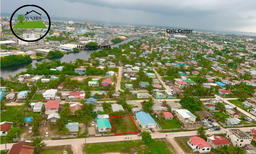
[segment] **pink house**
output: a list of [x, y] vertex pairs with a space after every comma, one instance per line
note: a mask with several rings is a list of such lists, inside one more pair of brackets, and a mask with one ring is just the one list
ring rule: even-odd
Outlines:
[[51, 100], [47, 101], [47, 102], [45, 106], [45, 110], [46, 114], [54, 113], [58, 113], [59, 106], [60, 102], [59, 100]]
[[104, 79], [101, 84], [103, 87], [108, 86], [110, 84], [111, 86], [112, 82], [110, 79]]
[[84, 99], [85, 97], [85, 92], [69, 92], [69, 98], [78, 99]]

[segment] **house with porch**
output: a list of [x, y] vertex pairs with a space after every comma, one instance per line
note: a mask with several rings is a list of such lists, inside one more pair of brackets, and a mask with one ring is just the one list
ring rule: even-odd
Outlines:
[[225, 146], [229, 146], [230, 144], [230, 143], [226, 138], [222, 136], [218, 136], [210, 135], [211, 136], [207, 137], [207, 141], [211, 146], [212, 148], [217, 149], [220, 147]]
[[205, 153], [209, 153], [211, 150], [211, 145], [202, 138], [201, 137], [193, 136], [194, 137], [190, 137], [190, 138], [187, 142], [187, 143], [193, 150], [193, 152]]

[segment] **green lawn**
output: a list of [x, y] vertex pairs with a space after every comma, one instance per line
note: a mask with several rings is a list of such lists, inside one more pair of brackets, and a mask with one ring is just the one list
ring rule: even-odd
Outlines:
[[235, 100], [227, 100], [232, 103], [238, 107], [246, 111], [247, 111], [248, 108], [247, 108], [243, 106], [241, 101]]
[[44, 99], [42, 94], [35, 94], [35, 97], [34, 95], [33, 100], [40, 100]]
[[24, 21], [21, 23], [23, 23], [22, 25], [19, 21], [14, 27], [15, 28], [47, 28], [43, 22], [41, 21]]
[[124, 116], [122, 117], [112, 117], [111, 120], [112, 120], [115, 131], [116, 134], [129, 132], [138, 131], [136, 127], [133, 123], [129, 116]]
[[229, 115], [226, 114], [222, 112], [215, 112], [214, 115], [220, 115], [220, 116], [225, 118], [229, 118]]
[[161, 129], [168, 129], [177, 128], [181, 128], [181, 126], [179, 122], [179, 121], [174, 118], [171, 120], [167, 120], [163, 122], [161, 122], [158, 118], [154, 118], [157, 123], [163, 128]]
[[17, 121], [15, 119], [16, 114], [19, 109], [21, 109], [22, 106], [7, 106], [6, 111], [2, 112], [1, 113], [1, 118], [0, 118], [2, 123], [2, 121], [5, 121], [13, 122]]
[[131, 140], [133, 141], [117, 142], [105, 143], [101, 143], [87, 144], [85, 146], [86, 154], [100, 154], [110, 152], [118, 152], [122, 153], [131, 154], [137, 153], [139, 154], [143, 153], [154, 154], [173, 154], [174, 152], [169, 149], [164, 140], [154, 140], [152, 141], [154, 142], [149, 145], [145, 145], [143, 141], [139, 140], [135, 141]]
[[72, 153], [70, 145], [65, 145], [67, 146], [59, 146], [45, 147], [40, 154], [63, 154], [63, 151], [66, 150], [67, 152], [67, 154], [73, 154], [73, 151]]

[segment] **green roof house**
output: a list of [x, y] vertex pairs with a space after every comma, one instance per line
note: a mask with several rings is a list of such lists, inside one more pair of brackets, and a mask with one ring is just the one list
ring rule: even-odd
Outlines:
[[109, 119], [105, 118], [101, 118], [97, 120], [98, 130], [100, 132], [106, 132], [111, 130], [112, 129]]
[[141, 88], [145, 88], [150, 85], [148, 82], [141, 82], [139, 83], [140, 87]]

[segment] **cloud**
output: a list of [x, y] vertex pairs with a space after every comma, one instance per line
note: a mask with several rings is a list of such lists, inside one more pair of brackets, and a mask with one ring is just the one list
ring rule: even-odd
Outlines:
[[234, 30], [243, 31], [254, 31], [256, 26], [256, 19], [254, 15], [256, 14], [256, 0], [247, 0], [246, 2], [242, 0], [197, 0], [167, 0], [139, 0], [141, 1], [133, 0], [53, 0], [46, 0], [42, 1], [38, 0], [23, 0], [22, 2], [19, 0], [9, 0], [7, 1], [2, 1], [2, 12], [7, 13], [13, 11], [21, 5], [28, 4], [34, 4], [39, 5], [46, 9], [51, 16], [54, 17], [69, 18], [74, 20], [79, 19], [83, 21], [94, 21], [103, 22], [111, 24], [118, 23], [144, 25], [150, 25], [174, 27], [181, 27], [195, 29], [200, 29], [220, 31], [230, 31]]

